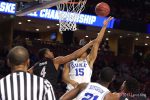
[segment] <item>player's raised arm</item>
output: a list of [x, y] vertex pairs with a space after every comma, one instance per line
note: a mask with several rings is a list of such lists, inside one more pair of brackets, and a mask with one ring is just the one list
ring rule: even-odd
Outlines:
[[90, 42], [81, 48], [66, 56], [61, 56], [57, 57], [54, 59], [53, 60], [55, 64], [63, 64], [68, 62], [79, 57], [80, 56], [89, 48], [92, 46], [94, 41], [92, 41]]
[[70, 63], [68, 63], [64, 65], [63, 74], [62, 79], [63, 77], [63, 81], [67, 84], [70, 84], [75, 87], [78, 85], [78, 82], [74, 82], [76, 81], [70, 79], [69, 74], [69, 69], [70, 71], [68, 64]]
[[27, 70], [28, 73], [33, 74], [33, 68], [35, 67], [31, 67], [31, 68]]
[[27, 70], [28, 73], [33, 74], [33, 71], [34, 67], [40, 62], [36, 62], [38, 63], [35, 63], [32, 67]]
[[94, 63], [97, 57], [98, 49], [101, 42], [103, 38], [105, 32], [108, 24], [109, 22], [110, 21], [114, 18], [112, 17], [107, 18], [109, 19], [104, 20], [102, 29], [101, 30], [98, 34], [97, 38], [96, 38], [92, 47], [91, 51], [88, 56], [87, 59], [89, 63], [90, 67], [93, 67], [93, 63]]

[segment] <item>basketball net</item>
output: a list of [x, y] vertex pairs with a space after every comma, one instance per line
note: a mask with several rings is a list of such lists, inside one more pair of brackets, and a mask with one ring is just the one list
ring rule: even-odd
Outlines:
[[57, 6], [58, 13], [59, 19], [59, 26], [60, 26], [59, 30], [60, 32], [65, 31], [73, 31], [77, 30], [77, 27], [76, 23], [78, 20], [80, 13], [84, 10], [86, 2], [88, 1], [86, 0], [80, 0], [77, 2], [76, 2], [77, 0], [71, 0], [68, 2], [63, 2], [63, 0], [59, 2], [62, 2], [58, 5]]

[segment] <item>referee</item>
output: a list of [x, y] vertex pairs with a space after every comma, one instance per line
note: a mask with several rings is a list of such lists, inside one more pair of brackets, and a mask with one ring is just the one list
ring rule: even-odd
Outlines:
[[12, 73], [8, 75], [0, 80], [0, 100], [55, 100], [55, 97], [52, 86], [49, 81], [46, 80], [35, 75], [30, 75], [32, 74], [27, 73], [27, 71], [29, 64], [29, 56], [28, 52], [24, 47], [20, 46], [15, 46], [17, 47], [12, 48], [9, 53], [8, 56], [8, 62], [11, 67]]

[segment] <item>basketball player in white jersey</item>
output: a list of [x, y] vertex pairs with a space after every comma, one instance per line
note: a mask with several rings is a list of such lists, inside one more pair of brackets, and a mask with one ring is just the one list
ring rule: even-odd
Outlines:
[[108, 67], [104, 67], [106, 68], [103, 68], [100, 75], [99, 76], [99, 83], [89, 82], [91, 83], [84, 83], [80, 84], [75, 88], [63, 95], [60, 99], [61, 100], [71, 100], [75, 98], [77, 98], [74, 100], [118, 100], [117, 96], [111, 93], [108, 89], [108, 87], [110, 83], [114, 77], [115, 74], [112, 68]]
[[109, 21], [113, 19], [113, 17], [109, 17], [108, 19], [104, 20], [103, 25], [103, 26], [97, 37], [94, 41], [92, 48], [89, 54], [87, 56], [87, 52], [83, 53], [81, 56], [81, 57], [76, 60], [74, 60], [66, 64], [65, 65], [63, 72], [63, 80], [67, 85], [67, 89], [68, 91], [76, 87], [79, 83], [82, 83], [87, 82], [85, 83], [91, 82], [92, 71], [93, 67], [93, 63], [94, 63], [96, 59], [99, 46], [99, 45], [101, 42], [104, 35], [106, 29], [109, 22]]

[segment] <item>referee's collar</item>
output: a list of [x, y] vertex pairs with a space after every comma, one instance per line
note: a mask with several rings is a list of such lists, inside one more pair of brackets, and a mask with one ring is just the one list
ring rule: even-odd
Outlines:
[[18, 72], [25, 72], [27, 71], [19, 70], [15, 70], [17, 71], [13, 71], [13, 73]]

